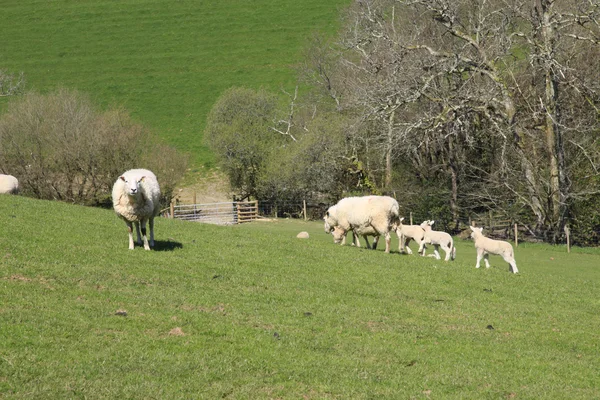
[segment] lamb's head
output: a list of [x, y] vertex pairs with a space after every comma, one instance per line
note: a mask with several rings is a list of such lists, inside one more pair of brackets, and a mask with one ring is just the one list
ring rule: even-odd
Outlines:
[[434, 223], [435, 221], [430, 220], [426, 220], [420, 224], [420, 227], [425, 231], [431, 231], [431, 227]]
[[341, 243], [343, 239], [346, 234], [346, 231], [340, 227], [339, 226], [335, 226], [337, 227], [332, 228], [331, 232], [333, 236], [334, 240], [334, 243], [337, 244]]
[[483, 231], [483, 227], [478, 228], [476, 227], [470, 226], [471, 232], [472, 230], [471, 237], [471, 238], [475, 239], [479, 237], [483, 236], [482, 229]]
[[146, 176], [138, 176], [125, 174], [119, 177], [123, 182], [125, 186], [125, 191], [129, 196], [134, 197], [138, 196], [141, 190], [141, 184], [144, 180]]
[[334, 228], [337, 224], [337, 221], [334, 216], [335, 214], [336, 206], [331, 206], [326, 212], [325, 216], [323, 217], [324, 223], [324, 229], [326, 233], [332, 233], [334, 229]]

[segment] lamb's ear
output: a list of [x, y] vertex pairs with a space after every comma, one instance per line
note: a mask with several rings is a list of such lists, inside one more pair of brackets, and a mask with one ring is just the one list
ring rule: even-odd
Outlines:
[[119, 179], [120, 179], [125, 182], [126, 182], [126, 180], [124, 176], [120, 176]]
[[404, 219], [404, 217], [401, 217], [400, 220], [401, 223]]
[[328, 217], [329, 217], [329, 211], [326, 211], [326, 212], [325, 216]]
[[477, 229], [475, 227], [471, 226], [468, 227], [472, 230], [470, 231], [474, 231]]
[[436, 221], [433, 220], [429, 221], [429, 225], [433, 225], [435, 222]]

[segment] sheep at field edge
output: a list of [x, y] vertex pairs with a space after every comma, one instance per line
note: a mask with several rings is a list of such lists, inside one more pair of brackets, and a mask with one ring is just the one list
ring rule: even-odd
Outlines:
[[514, 253], [512, 245], [506, 241], [496, 240], [484, 236], [482, 232], [483, 228], [479, 228], [470, 226], [471, 232], [472, 230], [471, 236], [474, 240], [474, 244], [477, 252], [477, 257], [476, 268], [480, 268], [480, 262], [483, 257], [487, 268], [491, 267], [490, 266], [488, 259], [490, 253], [492, 254], [499, 255], [510, 265], [510, 269], [514, 274], [518, 273], [516, 262], [514, 257]]
[[438, 251], [440, 247], [445, 251], [445, 262], [451, 259], [454, 260], [456, 255], [456, 249], [453, 244], [453, 240], [450, 234], [442, 231], [433, 231], [431, 228], [435, 221], [428, 220], [423, 222], [420, 226], [424, 229], [424, 234], [419, 251], [425, 257], [426, 245], [432, 244], [434, 247], [434, 257], [439, 260], [441, 258]]
[[345, 234], [352, 229], [354, 237], [357, 241], [357, 235], [362, 235], [367, 241], [367, 247], [369, 247], [368, 243], [367, 236], [384, 236], [386, 241], [386, 247], [385, 252], [389, 254], [390, 248], [390, 231], [395, 230], [399, 222], [399, 206], [396, 200], [388, 196], [372, 196], [352, 197], [348, 197], [341, 200], [335, 205], [329, 208], [324, 217], [324, 224], [325, 232], [332, 234], [337, 226], [339, 228], [334, 237], [334, 242], [345, 244]]
[[415, 241], [419, 247], [419, 252], [421, 247], [421, 243], [423, 239], [425, 231], [420, 225], [405, 225], [401, 222], [405, 219], [400, 217], [400, 223], [396, 230], [399, 237], [399, 246], [400, 252], [406, 250], [407, 254], [412, 254], [412, 251], [408, 245], [412, 239]]
[[[129, 240], [129, 249], [134, 250], [133, 231], [133, 224], [135, 224], [137, 236], [137, 243], [141, 245], [143, 240], [144, 250], [150, 250], [150, 246], [154, 246], [154, 219], [160, 210], [160, 188], [156, 176], [151, 171], [144, 169], [133, 169], [125, 172], [118, 178], [113, 186], [112, 197], [113, 207], [117, 215], [124, 220], [128, 228]], [[146, 223], [149, 222], [150, 234], [150, 245], [149, 245], [146, 233]]]
[[19, 184], [17, 178], [11, 175], [0, 174], [0, 194], [17, 194], [19, 190]]

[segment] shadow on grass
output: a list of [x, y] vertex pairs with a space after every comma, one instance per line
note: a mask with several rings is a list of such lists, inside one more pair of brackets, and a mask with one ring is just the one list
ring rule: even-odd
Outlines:
[[155, 240], [155, 244], [152, 250], [157, 251], [172, 251], [176, 249], [180, 249], [184, 247], [183, 246], [182, 243], [168, 240], [169, 241], [163, 241]]

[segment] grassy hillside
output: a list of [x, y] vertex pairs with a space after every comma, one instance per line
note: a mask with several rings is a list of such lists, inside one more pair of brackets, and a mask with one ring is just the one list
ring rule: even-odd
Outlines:
[[[430, 259], [334, 245], [319, 222], [281, 221], [222, 227], [161, 219], [156, 224], [158, 242], [156, 251], [128, 250], [124, 223], [110, 211], [10, 196], [0, 196], [0, 398], [182, 398], [289, 399], [444, 398], [590, 399], [600, 397], [599, 312], [600, 251], [576, 249], [569, 255], [562, 246], [522, 245], [517, 249], [518, 275], [511, 275], [501, 259], [492, 257], [490, 269], [474, 270], [475, 254], [471, 241], [458, 241], [457, 261], [447, 263]], [[312, 234], [308, 241], [294, 238], [301, 229]]]
[[90, 94], [102, 106], [124, 106], [141, 122], [159, 133], [180, 149], [192, 151], [196, 164], [210, 163], [212, 157], [201, 141], [206, 116], [213, 103], [223, 90], [232, 86], [265, 87], [277, 91], [282, 87], [293, 91], [295, 75], [291, 67], [300, 60], [300, 52], [312, 32], [332, 33], [337, 28], [339, 11], [350, 0], [255, 0], [251, 1], [229, 0], [210, 1], [206, 0], [134, 0], [34, 1], [4, 0], [0, 6], [0, 69], [25, 72], [29, 89], [45, 91], [61, 86], [78, 89]]

